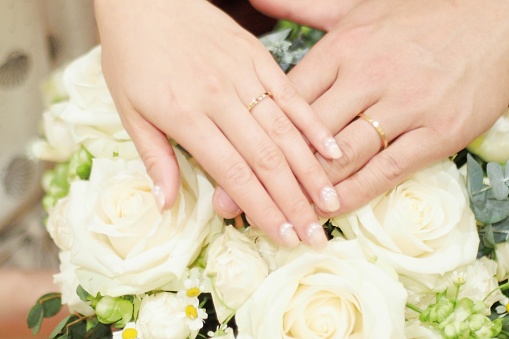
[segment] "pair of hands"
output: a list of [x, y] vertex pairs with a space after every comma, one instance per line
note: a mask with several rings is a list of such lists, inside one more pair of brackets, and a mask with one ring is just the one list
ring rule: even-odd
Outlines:
[[[178, 166], [167, 140], [169, 135], [190, 152], [221, 187], [214, 196], [215, 209], [225, 217], [232, 217], [243, 210], [253, 222], [275, 240], [294, 247], [300, 239], [312, 245], [321, 246], [326, 240], [309, 200], [321, 215], [345, 213], [359, 207], [433, 161], [455, 153], [491, 126], [507, 106], [509, 94], [509, 25], [504, 17], [509, 11], [509, 2], [496, 0], [488, 4], [473, 0], [456, 3], [439, 0], [426, 1], [418, 0], [317, 0], [311, 5], [305, 0], [251, 0], [253, 4], [266, 13], [326, 30], [327, 34], [288, 75], [284, 75], [257, 39], [244, 30], [218, 9], [203, 0], [172, 1], [144, 1], [96, 0], [96, 13], [103, 49], [103, 71], [124, 124], [134, 141], [156, 185], [156, 195], [162, 207], [171, 207], [178, 188]], [[380, 122], [391, 144], [382, 153], [380, 135], [365, 120], [353, 120], [362, 111]], [[249, 112], [246, 106], [265, 90], [273, 94], [273, 99], [264, 99]], [[317, 150], [316, 158], [310, 150], [309, 144]], [[330, 141], [333, 134], [339, 149]]]

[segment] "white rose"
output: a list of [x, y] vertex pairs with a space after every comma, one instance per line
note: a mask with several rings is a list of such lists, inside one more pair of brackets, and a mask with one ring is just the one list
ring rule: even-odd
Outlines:
[[77, 266], [77, 276], [83, 288], [91, 294], [96, 295], [99, 291], [102, 295], [117, 296], [128, 294], [139, 294], [159, 288], [172, 288], [168, 284], [177, 279], [181, 279], [187, 268], [196, 258], [211, 233], [220, 233], [223, 226], [222, 220], [214, 213], [211, 202], [213, 186], [199, 168], [191, 166], [186, 158], [179, 150], [175, 149], [181, 172], [181, 185], [176, 202], [171, 210], [161, 214], [151, 193], [152, 185], [141, 159], [127, 161], [120, 159], [94, 159], [90, 179], [86, 181], [76, 181], [71, 184], [68, 214], [69, 224], [77, 241], [73, 242], [71, 261]]
[[209, 249], [205, 273], [210, 279], [213, 286], [213, 300], [219, 322], [223, 322], [229, 316], [246, 301], [266, 277], [268, 273], [268, 266], [258, 253], [255, 245], [241, 233], [232, 226], [228, 226], [222, 235], [213, 241]]
[[60, 269], [60, 273], [54, 275], [54, 283], [61, 288], [60, 289], [62, 296], [62, 303], [67, 305], [71, 313], [76, 312], [86, 316], [92, 315], [95, 313], [93, 308], [88, 303], [81, 300], [75, 291], [79, 285], [79, 283], [75, 273], [76, 266], [70, 263], [71, 252], [66, 251], [62, 251], [59, 253]]
[[269, 272], [271, 272], [277, 269], [276, 255], [281, 247], [273, 241], [263, 232], [253, 227], [249, 227], [245, 230], [244, 235], [254, 243], [260, 256], [264, 259], [268, 266]]
[[67, 105], [66, 103], [60, 103], [50, 106], [43, 114], [43, 129], [44, 139], [40, 139], [33, 142], [31, 146], [31, 152], [36, 158], [48, 161], [57, 162], [63, 162], [68, 161], [72, 154], [77, 148], [70, 130], [65, 121], [62, 120], [62, 115], [63, 111]]
[[48, 213], [48, 219], [46, 224], [46, 228], [51, 237], [59, 249], [65, 251], [70, 251], [72, 247], [73, 241], [73, 234], [68, 222], [66, 214], [68, 208], [69, 202], [69, 197], [64, 197], [58, 201], [54, 208]]
[[468, 148], [471, 152], [477, 154], [484, 160], [488, 162], [493, 162], [504, 163], [509, 160], [509, 109], [507, 109], [504, 114], [500, 117], [490, 129], [471, 143]]
[[316, 251], [302, 245], [306, 250], [269, 275], [245, 304], [235, 313], [239, 332], [239, 338], [370, 338], [384, 339], [389, 338], [399, 339], [404, 337], [406, 291], [393, 272], [387, 272], [366, 259], [361, 248], [356, 240], [350, 241], [337, 239], [329, 241], [325, 249]]
[[498, 264], [497, 271], [497, 277], [499, 281], [503, 281], [509, 278], [509, 243], [505, 242], [504, 243], [500, 243], [496, 245], [495, 250], [496, 256], [496, 260]]
[[375, 256], [384, 259], [400, 274], [417, 280], [436, 279], [431, 275], [440, 275], [473, 262], [476, 258], [479, 240], [474, 215], [470, 209], [465, 185], [455, 165], [450, 160], [443, 160], [421, 171], [395, 188], [365, 206], [345, 217], [339, 217], [332, 220], [334, 224], [340, 228], [348, 239], [358, 238], [364, 248]]
[[116, 155], [122, 158], [129, 159], [137, 157], [136, 149], [129, 136], [123, 127], [112, 98], [108, 90], [101, 68], [101, 48], [98, 46], [74, 61], [64, 71], [63, 79], [66, 90], [69, 94], [69, 99], [62, 114], [62, 119], [70, 126], [75, 143], [84, 145], [91, 154], [96, 157], [110, 157]]
[[188, 337], [195, 338], [196, 334], [191, 333], [189, 326], [185, 323], [185, 314], [183, 311], [182, 304], [176, 294], [167, 292], [144, 296], [140, 306], [138, 319], [136, 322], [136, 327], [138, 331], [138, 337], [141, 339], [187, 339]]

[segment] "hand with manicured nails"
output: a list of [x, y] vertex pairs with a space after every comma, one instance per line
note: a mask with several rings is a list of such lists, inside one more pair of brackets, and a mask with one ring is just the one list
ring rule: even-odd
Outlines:
[[[330, 160], [317, 156], [333, 183], [340, 198], [340, 214], [354, 210], [395, 186], [413, 173], [438, 160], [456, 153], [489, 128], [506, 109], [509, 102], [509, 2], [502, 0], [483, 2], [472, 0], [457, 2], [434, 0], [361, 0], [352, 8], [344, 9], [348, 2], [334, 1], [336, 10], [329, 6], [329, 13], [336, 13], [334, 26], [330, 24], [331, 15], [314, 7], [330, 5], [330, 1], [322, 0], [308, 12], [305, 23], [329, 31], [288, 75], [334, 135], [344, 155], [339, 160]], [[266, 12], [281, 13], [285, 5], [295, 9], [306, 4], [303, 0], [285, 1], [251, 0]], [[218, 202], [224, 205], [233, 202], [220, 190], [215, 194], [216, 208], [222, 215]], [[302, 10], [292, 10], [284, 14], [289, 20], [302, 21]], [[372, 119], [373, 123], [355, 118], [361, 113]], [[316, 206], [319, 214], [327, 216], [331, 214]], [[389, 145], [384, 150], [382, 135], [387, 138]]]
[[[324, 170], [309, 148], [308, 143], [327, 159], [339, 158], [341, 153], [330, 132], [310, 106], [297, 92], [294, 86], [258, 39], [242, 28], [223, 12], [205, 0], [95, 0], [95, 7], [102, 48], [102, 61], [104, 75], [124, 125], [134, 142], [155, 185], [154, 193], [161, 208], [171, 208], [179, 186], [177, 163], [167, 137], [172, 138], [189, 152], [249, 216], [253, 222], [278, 242], [291, 246], [297, 245], [300, 239], [310, 244], [319, 246], [325, 244], [325, 237], [308, 198], [321, 209], [333, 212], [339, 208], [338, 198]], [[257, 100], [264, 93], [269, 93]]]

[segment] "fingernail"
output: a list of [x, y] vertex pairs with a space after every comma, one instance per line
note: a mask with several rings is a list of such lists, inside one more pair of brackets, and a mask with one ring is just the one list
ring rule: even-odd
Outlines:
[[288, 223], [285, 223], [280, 226], [279, 234], [285, 245], [291, 248], [296, 247], [300, 242], [299, 238], [294, 230], [292, 225]]
[[326, 139], [325, 143], [324, 144], [327, 152], [329, 156], [333, 159], [339, 159], [342, 155], [342, 153], [335, 139], [331, 137], [331, 138]]
[[326, 246], [328, 241], [325, 235], [322, 225], [321, 225], [317, 223], [313, 223], [307, 228], [306, 233], [306, 241], [310, 246], [314, 247], [321, 248]]
[[223, 191], [218, 197], [218, 202], [222, 210], [232, 215], [236, 215], [240, 214], [241, 210], [237, 204]]
[[156, 203], [160, 211], [163, 211], [165, 200], [164, 194], [162, 189], [159, 185], [155, 185], [152, 189], [152, 193]]
[[330, 186], [326, 186], [320, 191], [320, 195], [322, 200], [323, 206], [325, 208], [324, 211], [332, 212], [336, 211], [340, 208], [340, 204], [338, 196], [336, 191], [334, 187]]

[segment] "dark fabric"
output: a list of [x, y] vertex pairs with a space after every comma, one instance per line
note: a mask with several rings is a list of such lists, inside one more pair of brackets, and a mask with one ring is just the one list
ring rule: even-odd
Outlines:
[[252, 7], [248, 0], [213, 0], [212, 3], [221, 8], [227, 13], [234, 18], [237, 22], [255, 35], [259, 35], [271, 31], [277, 21], [262, 14]]

